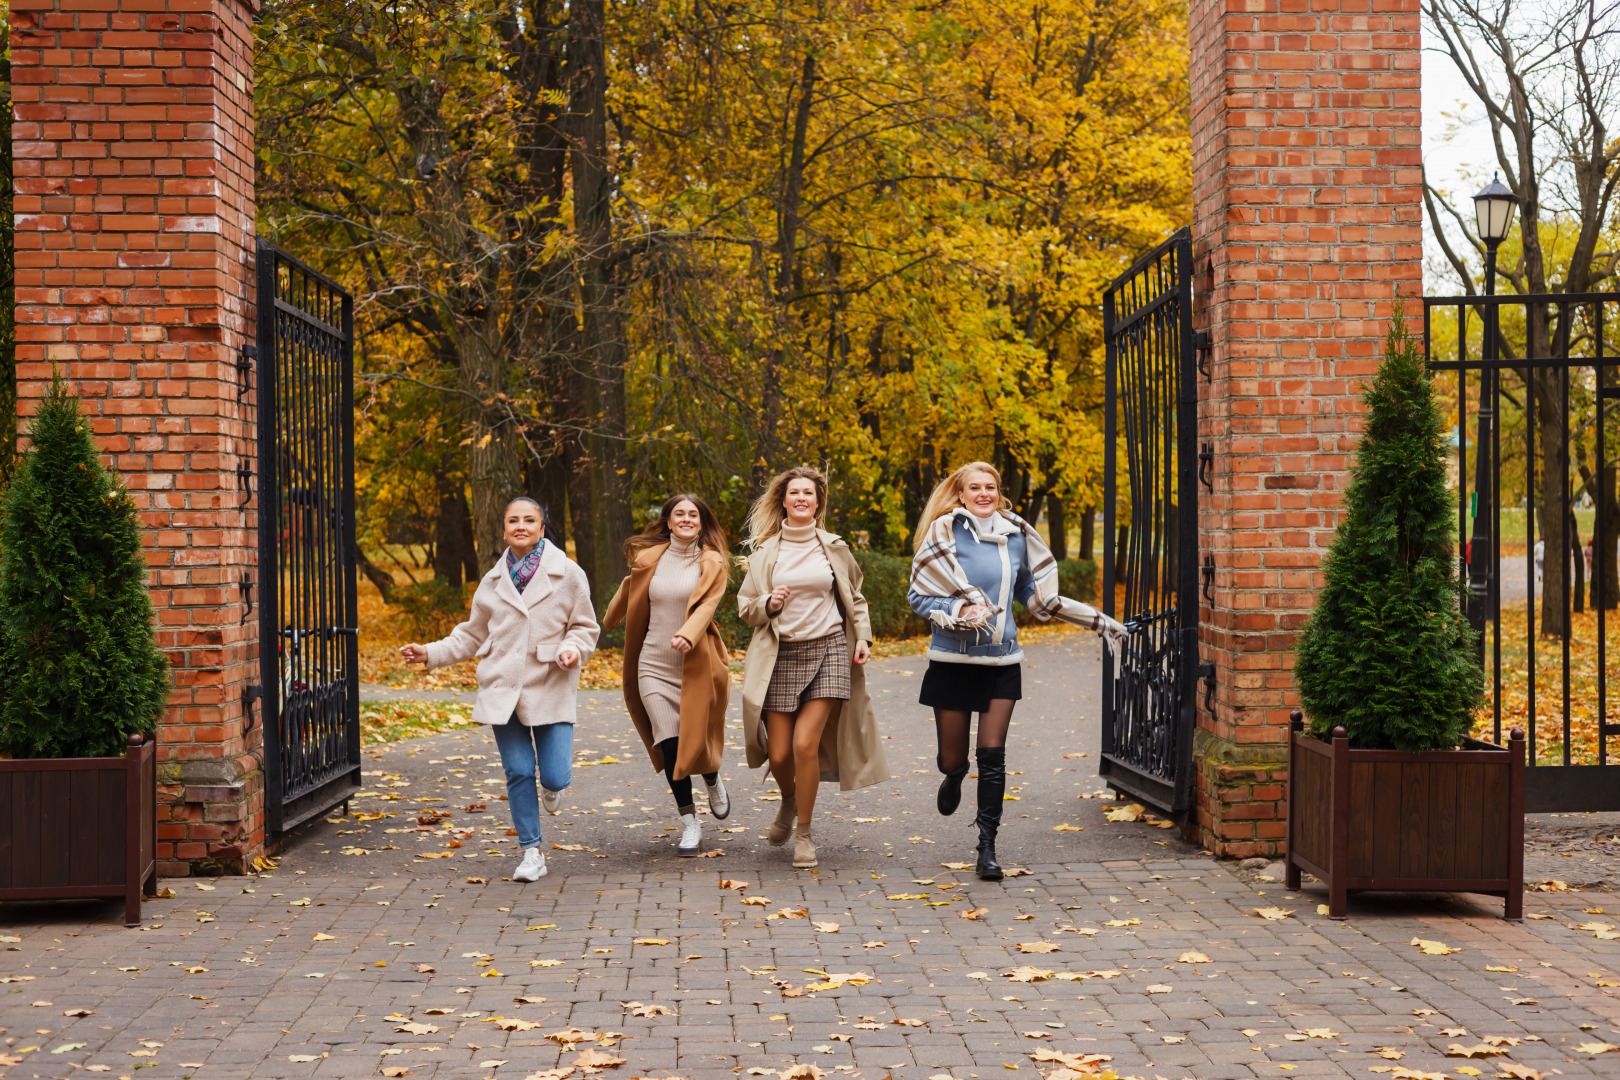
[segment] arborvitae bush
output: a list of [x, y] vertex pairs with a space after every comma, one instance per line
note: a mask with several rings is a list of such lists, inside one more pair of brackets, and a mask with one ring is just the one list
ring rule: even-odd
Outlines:
[[31, 448], [25, 454], [5, 498], [0, 523], [0, 751], [21, 758], [105, 756], [124, 754], [131, 734], [152, 734], [169, 694], [168, 663], [154, 641], [154, 609], [147, 590], [140, 528], [132, 498], [100, 462], [90, 429], [63, 381], [57, 376], [30, 425]]
[[1367, 410], [1365, 432], [1356, 450], [1345, 498], [1347, 512], [1324, 564], [1325, 585], [1301, 639], [1293, 672], [1312, 735], [1325, 739], [1341, 724], [1354, 747], [1411, 751], [1455, 748], [1469, 727], [1482, 695], [1482, 672], [1476, 661], [1477, 636], [1462, 614], [1460, 585], [1452, 544], [1455, 535], [1454, 498], [1447, 482], [1445, 429], [1418, 346], [1398, 304], [1387, 337], [1381, 366], [1364, 394]]

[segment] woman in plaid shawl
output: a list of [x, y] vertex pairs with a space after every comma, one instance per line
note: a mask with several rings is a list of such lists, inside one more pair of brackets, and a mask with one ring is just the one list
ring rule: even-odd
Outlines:
[[994, 848], [1004, 805], [1006, 739], [1015, 702], [1021, 698], [1021, 652], [1011, 608], [1016, 599], [1043, 622], [1054, 617], [1101, 632], [1124, 636], [1124, 626], [1087, 605], [1057, 595], [1057, 563], [1037, 532], [1013, 512], [1001, 493], [999, 471], [984, 462], [973, 462], [961, 467], [935, 488], [920, 518], [908, 599], [914, 612], [934, 624], [919, 703], [934, 708], [938, 746], [937, 766], [945, 776], [936, 799], [941, 814], [952, 815], [960, 803], [962, 781], [968, 770], [968, 739], [972, 713], [979, 713], [976, 753], [978, 768], [978, 875], [987, 881], [1003, 878]]

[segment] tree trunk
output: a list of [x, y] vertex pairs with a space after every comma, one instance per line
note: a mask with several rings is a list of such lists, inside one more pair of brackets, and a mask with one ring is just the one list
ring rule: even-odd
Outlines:
[[1620, 541], [1620, 501], [1616, 497], [1616, 485], [1617, 469], [1613, 464], [1602, 463], [1599, 470], [1600, 481], [1594, 499], [1598, 513], [1602, 516], [1601, 533], [1602, 544], [1597, 543], [1598, 534], [1594, 534], [1593, 553], [1593, 606], [1613, 610], [1620, 606], [1620, 582], [1617, 578], [1617, 545]]
[[1064, 501], [1055, 493], [1048, 495], [1046, 504], [1050, 547], [1054, 558], [1060, 561], [1068, 559], [1066, 530], [1067, 528]]
[[362, 573], [377, 589], [385, 605], [391, 603], [391, 596], [394, 583], [391, 575], [371, 562], [357, 544], [355, 550], [358, 567]]
[[1094, 548], [1096, 507], [1092, 505], [1084, 508], [1080, 526], [1079, 553], [1078, 557], [1082, 560], [1089, 561], [1094, 560]]
[[781, 371], [786, 361], [785, 348], [781, 343], [788, 337], [788, 303], [794, 290], [798, 237], [808, 126], [811, 113], [817, 68], [814, 55], [806, 54], [802, 66], [788, 163], [781, 186], [778, 209], [777, 264], [774, 292], [777, 310], [777, 345], [766, 352], [761, 379], [761, 403], [751, 480], [754, 494], [762, 493], [774, 468], [780, 448], [778, 429], [781, 418]]
[[434, 528], [433, 572], [436, 580], [458, 588], [464, 583], [465, 562], [463, 551], [463, 537], [467, 530], [468, 518], [466, 500], [460, 486], [441, 477], [438, 483], [438, 505]]
[[616, 262], [611, 210], [613, 175], [607, 147], [607, 78], [604, 37], [604, 0], [577, 0], [571, 7], [569, 67], [572, 72], [571, 119], [575, 134], [570, 159], [574, 191], [575, 233], [581, 246], [578, 273], [583, 329], [581, 356], [584, 368], [596, 386], [598, 429], [592, 439], [594, 534], [595, 583], [606, 586], [620, 571], [620, 550], [632, 532], [625, 387], [626, 346], [613, 267]]
[[1567, 521], [1574, 579], [1571, 593], [1573, 611], [1576, 615], [1585, 611], [1585, 585], [1586, 567], [1577, 520], [1572, 510]]

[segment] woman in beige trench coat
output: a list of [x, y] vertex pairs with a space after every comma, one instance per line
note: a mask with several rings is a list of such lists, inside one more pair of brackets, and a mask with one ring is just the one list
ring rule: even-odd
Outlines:
[[778, 846], [794, 835], [793, 866], [803, 868], [817, 865], [810, 829], [819, 781], [837, 781], [846, 792], [881, 782], [890, 776], [863, 676], [872, 636], [860, 569], [845, 541], [822, 528], [827, 504], [827, 480], [816, 470], [799, 466], [775, 477], [750, 511], [747, 573], [738, 595], [740, 618], [754, 629], [744, 662], [743, 717], [748, 766], [755, 769], [768, 760], [782, 794], [782, 806], [767, 838]]
[[713, 617], [729, 583], [728, 543], [716, 517], [700, 498], [679, 493], [666, 500], [653, 524], [625, 544], [630, 571], [613, 597], [603, 620], [607, 629], [625, 622], [623, 691], [626, 705], [655, 770], [665, 772], [683, 826], [676, 850], [680, 856], [699, 856], [703, 836], [693, 800], [692, 775], [703, 774], [711, 813], [719, 820], [730, 815], [729, 799], [719, 773], [723, 750], [725, 717], [729, 696], [729, 650]]

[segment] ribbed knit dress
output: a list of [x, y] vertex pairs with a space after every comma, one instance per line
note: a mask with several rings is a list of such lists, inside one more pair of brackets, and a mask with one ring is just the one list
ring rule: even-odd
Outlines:
[[686, 542], [672, 536], [670, 545], [663, 554], [649, 583], [649, 621], [639, 660], [638, 673], [638, 690], [651, 724], [653, 741], [657, 743], [679, 735], [681, 681], [684, 655], [671, 647], [670, 642], [686, 621], [687, 608], [701, 578], [701, 545], [695, 540]]

